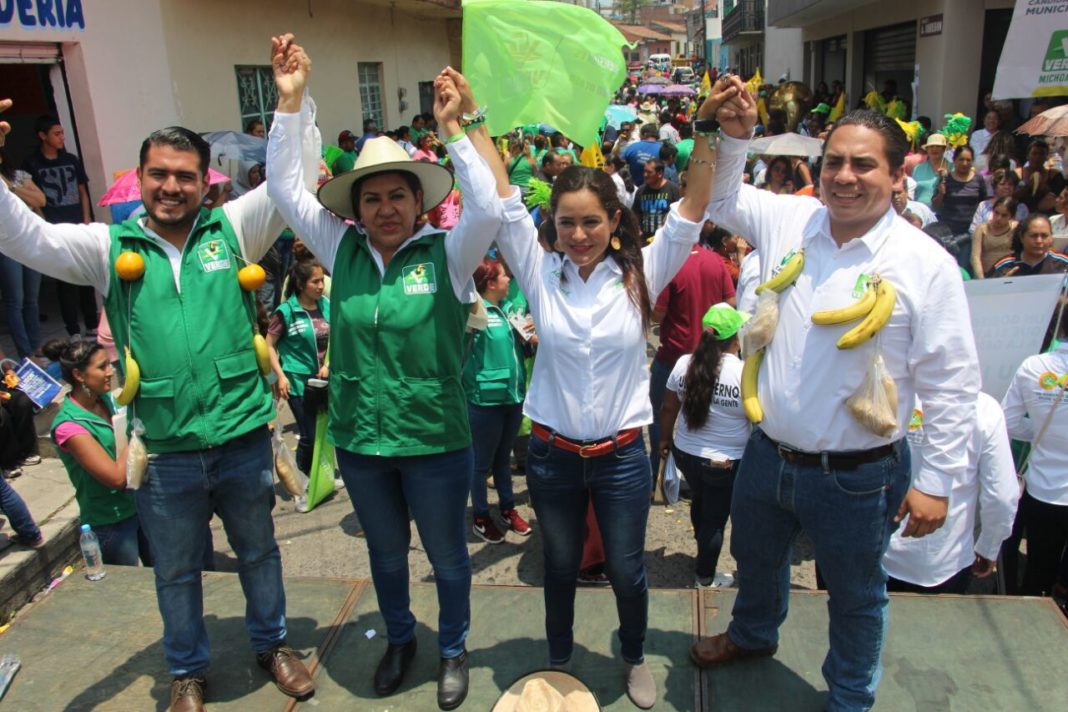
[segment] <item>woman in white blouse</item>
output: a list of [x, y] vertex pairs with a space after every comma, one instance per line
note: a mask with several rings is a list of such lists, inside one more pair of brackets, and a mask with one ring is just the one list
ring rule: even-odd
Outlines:
[[1027, 538], [1027, 563], [1021, 590], [1022, 595], [1068, 595], [1068, 581], [1058, 569], [1068, 540], [1068, 412], [1068, 343], [1068, 309], [1061, 314], [1058, 333], [1061, 344], [1050, 352], [1029, 357], [1019, 367], [1002, 402], [1009, 437], [1032, 442], [1032, 450], [1025, 476], [1025, 489], [1019, 507]]
[[[643, 646], [647, 624], [648, 595], [644, 559], [645, 532], [651, 493], [651, 477], [641, 429], [652, 421], [646, 346], [651, 300], [665, 287], [685, 261], [698, 237], [711, 190], [714, 158], [707, 135], [697, 135], [689, 166], [688, 196], [674, 206], [650, 246], [643, 248], [635, 215], [620, 202], [615, 183], [607, 173], [579, 166], [566, 169], [554, 182], [548, 236], [551, 253], [538, 246], [536, 230], [516, 191], [504, 201], [505, 221], [497, 242], [529, 302], [539, 339], [539, 350], [524, 410], [533, 422], [527, 461], [528, 488], [544, 540], [546, 625], [551, 666], [568, 668], [573, 650], [574, 599], [582, 549], [584, 517], [591, 499], [605, 546], [607, 572], [615, 594], [620, 623], [619, 635], [630, 700], [643, 709], [656, 703], [656, 685], [644, 660]], [[699, 120], [713, 117], [718, 107], [736, 92], [722, 81], [697, 113]], [[698, 120], [697, 131], [715, 130]]]

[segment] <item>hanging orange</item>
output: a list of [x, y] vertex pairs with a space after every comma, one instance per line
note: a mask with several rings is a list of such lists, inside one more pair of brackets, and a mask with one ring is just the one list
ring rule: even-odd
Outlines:
[[123, 280], [128, 281], [133, 281], [141, 278], [145, 271], [145, 263], [143, 258], [140, 254], [129, 251], [125, 251], [120, 254], [116, 260], [115, 265], [116, 274]]
[[242, 288], [247, 291], [255, 291], [262, 287], [266, 280], [266, 274], [263, 268], [256, 264], [249, 264], [238, 271], [238, 279]]

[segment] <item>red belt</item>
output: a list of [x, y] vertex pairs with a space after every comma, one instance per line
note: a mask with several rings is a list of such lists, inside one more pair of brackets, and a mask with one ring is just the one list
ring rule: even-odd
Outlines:
[[593, 458], [612, 453], [636, 440], [641, 434], [641, 428], [634, 428], [618, 432], [616, 436], [600, 440], [578, 442], [570, 440], [550, 430], [537, 422], [532, 422], [532, 434], [563, 450], [576, 454], [584, 458]]

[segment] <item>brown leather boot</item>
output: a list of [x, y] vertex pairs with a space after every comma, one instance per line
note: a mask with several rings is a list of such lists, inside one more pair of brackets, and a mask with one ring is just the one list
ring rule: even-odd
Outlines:
[[172, 681], [169, 712], [205, 712], [204, 699], [204, 688], [206, 684], [205, 680], [193, 677], [187, 678], [177, 678]]
[[762, 657], [774, 655], [778, 648], [777, 644], [766, 648], [756, 649], [745, 649], [738, 646], [730, 639], [727, 633], [717, 635], [700, 640], [691, 647], [690, 656], [692, 661], [699, 667], [707, 667], [750, 657]]
[[257, 661], [259, 665], [270, 673], [279, 689], [287, 695], [300, 699], [311, 695], [314, 691], [314, 683], [309, 672], [302, 661], [298, 659], [292, 648], [285, 644], [281, 644], [268, 651], [257, 654]]

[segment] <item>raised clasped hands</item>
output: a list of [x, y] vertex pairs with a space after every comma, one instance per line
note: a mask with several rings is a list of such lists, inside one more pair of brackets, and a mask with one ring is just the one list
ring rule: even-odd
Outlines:
[[[717, 80], [711, 95], [698, 112], [699, 118], [716, 118], [723, 133], [733, 138], [748, 140], [757, 121], [756, 103], [739, 76], [729, 75]], [[706, 108], [711, 102], [710, 111], [705, 115]]]
[[274, 36], [271, 40], [271, 60], [275, 83], [279, 93], [279, 111], [293, 110], [293, 102], [299, 109], [299, 103], [311, 71], [311, 60], [301, 46], [295, 43], [293, 34], [287, 33], [280, 36]]

